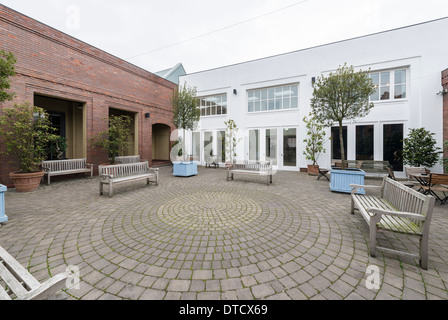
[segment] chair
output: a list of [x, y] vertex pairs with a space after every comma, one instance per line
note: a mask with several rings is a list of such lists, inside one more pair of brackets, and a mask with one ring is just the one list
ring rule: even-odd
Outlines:
[[[400, 183], [408, 187], [413, 188], [416, 184], [417, 183], [412, 181], [408, 180], [406, 181], [398, 181]], [[394, 171], [392, 167], [391, 166], [387, 166], [387, 169], [389, 174], [389, 178], [393, 179], [393, 180], [397, 181], [394, 174]]]
[[[448, 192], [448, 187], [444, 186], [448, 184], [448, 174], [444, 174], [430, 173], [429, 176], [429, 181], [427, 186], [422, 186], [423, 192], [423, 193], [427, 195], [429, 194], [433, 196], [443, 204], [445, 204], [448, 198], [446, 192]], [[442, 192], [444, 196], [443, 200], [436, 192]]]

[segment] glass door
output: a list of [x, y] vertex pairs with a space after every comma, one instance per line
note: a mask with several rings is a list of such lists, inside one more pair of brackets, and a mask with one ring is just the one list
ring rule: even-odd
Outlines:
[[280, 158], [281, 165], [278, 169], [289, 170], [297, 170], [297, 128], [283, 128], [282, 133], [282, 137], [281, 160]]
[[252, 130], [249, 130], [249, 160], [252, 161], [259, 161], [260, 159], [260, 130], [256, 129]]
[[278, 152], [277, 143], [278, 145], [277, 138], [277, 129], [266, 129], [265, 144], [265, 160], [270, 162], [273, 166], [277, 166], [277, 150]]

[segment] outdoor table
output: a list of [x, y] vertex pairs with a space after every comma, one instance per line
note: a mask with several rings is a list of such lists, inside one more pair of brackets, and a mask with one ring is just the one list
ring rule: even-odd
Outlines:
[[329, 169], [319, 168], [319, 175], [317, 179], [318, 180], [320, 180], [321, 177], [325, 177], [328, 181], [330, 181], [327, 175], [327, 174], [330, 170]]
[[[428, 186], [429, 182], [428, 177], [429, 179], [429, 174], [425, 173], [426, 174], [420, 173], [414, 173], [409, 175], [412, 179], [413, 178], [419, 182], [421, 186]], [[421, 188], [417, 191], [419, 191], [423, 190], [423, 188]]]

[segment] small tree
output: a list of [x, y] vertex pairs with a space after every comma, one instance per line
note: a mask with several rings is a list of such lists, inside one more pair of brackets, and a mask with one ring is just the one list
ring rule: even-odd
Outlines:
[[421, 166], [432, 167], [439, 161], [440, 155], [443, 151], [439, 147], [435, 147], [437, 143], [433, 136], [436, 135], [423, 128], [415, 128], [409, 130], [408, 137], [403, 140], [404, 143], [402, 157], [403, 155], [403, 163], [413, 166], [419, 167]]
[[129, 141], [129, 137], [131, 133], [131, 123], [132, 121], [130, 116], [124, 115], [116, 116], [112, 115], [108, 118], [109, 124], [109, 128], [106, 130], [97, 134], [98, 135], [92, 138], [93, 142], [96, 146], [101, 147], [103, 150], [108, 151], [111, 164], [115, 163], [116, 156], [123, 155], [125, 151], [129, 148], [130, 143]]
[[15, 67], [16, 59], [12, 53], [8, 53], [0, 49], [0, 102], [14, 99], [15, 94], [6, 92], [6, 90], [10, 88], [10, 77], [15, 76]]
[[[173, 122], [178, 129], [183, 129], [182, 150], [185, 150], [185, 130], [194, 130], [196, 125], [199, 120], [200, 116], [200, 109], [198, 105], [197, 106], [196, 88], [192, 88], [185, 85], [179, 87], [178, 91], [175, 91], [171, 100], [173, 108]], [[186, 158], [186, 152], [183, 152], [183, 157], [185, 161]]]
[[6, 109], [0, 120], [0, 135], [3, 136], [5, 143], [5, 150], [1, 152], [11, 157], [11, 163], [18, 164], [20, 172], [27, 173], [35, 171], [40, 163], [47, 157], [47, 149], [48, 143], [52, 137], [50, 123], [48, 115], [43, 108], [33, 107], [28, 103], [23, 104], [15, 104], [13, 108]]
[[229, 120], [224, 122], [226, 126], [225, 135], [226, 135], [225, 140], [226, 156], [229, 162], [233, 164], [233, 158], [237, 156], [236, 152], [236, 148], [237, 144], [241, 141], [241, 138], [237, 138], [238, 127], [237, 126], [234, 120], [230, 119]]
[[346, 163], [343, 136], [343, 128], [342, 124], [344, 120], [348, 120], [366, 116], [374, 105], [373, 103], [369, 103], [369, 98], [376, 90], [376, 89], [367, 71], [363, 71], [355, 72], [353, 66], [348, 67], [345, 63], [344, 66], [340, 66], [337, 71], [326, 76], [320, 76], [314, 86], [313, 96], [311, 100], [311, 106], [317, 120], [327, 126], [331, 126], [336, 122], [339, 127], [339, 134], [341, 146], [341, 152], [342, 168], [345, 169]]
[[312, 161], [312, 165], [317, 165], [317, 161], [321, 153], [325, 153], [324, 143], [324, 139], [326, 135], [325, 129], [324, 131], [325, 126], [317, 120], [316, 115], [310, 112], [309, 116], [303, 118], [303, 121], [306, 125], [308, 138], [302, 141], [306, 143], [305, 150], [303, 153], [305, 155], [306, 159]]

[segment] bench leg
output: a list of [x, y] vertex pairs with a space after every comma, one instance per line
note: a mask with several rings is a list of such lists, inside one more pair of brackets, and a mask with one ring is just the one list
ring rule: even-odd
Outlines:
[[47, 177], [47, 185], [50, 185], [50, 174], [48, 174]]
[[376, 228], [376, 222], [375, 224], [372, 220], [370, 223], [370, 239], [369, 248], [371, 258], [376, 256], [376, 235], [377, 231]]
[[99, 185], [99, 194], [100, 196], [103, 195], [103, 185], [100, 180]]
[[351, 214], [354, 214], [354, 208], [355, 210], [354, 205], [354, 201], [352, 196], [351, 198]]
[[421, 237], [420, 242], [420, 267], [425, 270], [427, 270], [428, 264], [428, 235], [425, 234]]
[[113, 195], [113, 182], [111, 181], [109, 181], [109, 197], [112, 197]]

